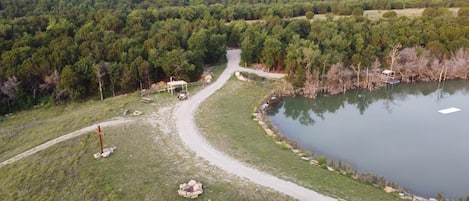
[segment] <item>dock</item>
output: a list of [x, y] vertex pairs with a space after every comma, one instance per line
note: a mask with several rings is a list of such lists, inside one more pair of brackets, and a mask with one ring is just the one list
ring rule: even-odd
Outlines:
[[396, 79], [385, 79], [384, 82], [391, 85], [399, 84], [400, 82], [400, 80]]

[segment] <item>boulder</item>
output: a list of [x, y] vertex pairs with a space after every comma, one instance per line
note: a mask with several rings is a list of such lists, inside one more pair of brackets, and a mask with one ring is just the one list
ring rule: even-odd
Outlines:
[[266, 134], [269, 136], [275, 136], [274, 132], [270, 129], [268, 128], [266, 129], [265, 130]]
[[198, 197], [199, 195], [203, 193], [203, 187], [202, 183], [199, 182], [194, 180], [190, 180], [188, 183], [184, 183], [179, 185], [179, 187], [178, 194], [183, 197], [188, 198], [194, 199]]
[[398, 190], [391, 187], [390, 186], [386, 186], [384, 189], [384, 191], [387, 193], [391, 193], [399, 191]]
[[103, 153], [102, 154], [98, 152], [99, 153], [96, 153], [93, 155], [96, 159], [109, 157], [113, 152], [116, 148], [114, 145], [113, 147], [109, 148], [103, 149]]

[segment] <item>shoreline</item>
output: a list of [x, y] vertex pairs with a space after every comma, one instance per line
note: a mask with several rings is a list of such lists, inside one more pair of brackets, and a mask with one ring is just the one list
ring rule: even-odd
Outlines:
[[[436, 200], [434, 196], [440, 196], [440, 194], [427, 198], [418, 195], [410, 192], [395, 182], [387, 179], [381, 176], [365, 172], [359, 172], [345, 161], [328, 160], [324, 156], [320, 155], [311, 154], [298, 146], [296, 141], [290, 140], [278, 130], [278, 128], [271, 123], [267, 116], [267, 112], [271, 109], [271, 105], [285, 97], [296, 96], [302, 96], [314, 100], [316, 96], [312, 98], [297, 92], [302, 90], [286, 91], [279, 89], [274, 89], [262, 98], [254, 109], [252, 114], [253, 120], [259, 124], [267, 135], [275, 140], [275, 143], [283, 148], [288, 149], [302, 160], [309, 163], [312, 166], [317, 166], [353, 179], [366, 183], [379, 189], [387, 193], [393, 193], [401, 199], [408, 199], [422, 201], [431, 201]], [[374, 182], [370, 181], [370, 177], [380, 182]], [[316, 94], [330, 94], [321, 92]], [[428, 82], [415, 82], [418, 83], [430, 83]], [[354, 90], [365, 90], [360, 88]], [[350, 89], [345, 92], [347, 92], [355, 89]], [[408, 85], [412, 83], [404, 83]]]

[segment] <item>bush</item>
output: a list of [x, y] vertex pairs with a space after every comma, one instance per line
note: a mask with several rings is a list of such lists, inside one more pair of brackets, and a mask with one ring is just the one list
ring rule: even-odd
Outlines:
[[385, 12], [382, 16], [385, 18], [393, 18], [397, 16], [397, 13], [394, 11], [389, 11]]
[[321, 166], [326, 166], [327, 165], [327, 161], [326, 157], [322, 156], [319, 156], [317, 159], [318, 165]]
[[469, 7], [462, 7], [464, 8], [460, 8], [460, 10], [458, 12], [458, 16], [461, 17], [465, 16], [469, 17]]
[[364, 12], [363, 8], [359, 7], [357, 7], [353, 9], [352, 14], [354, 16], [363, 16]]
[[305, 15], [308, 20], [313, 19], [314, 15], [315, 14], [311, 11], [307, 11]]
[[422, 16], [433, 17], [444, 17], [449, 16], [451, 15], [451, 11], [448, 10], [448, 8], [444, 8], [442, 7], [434, 8], [430, 7], [423, 10]]

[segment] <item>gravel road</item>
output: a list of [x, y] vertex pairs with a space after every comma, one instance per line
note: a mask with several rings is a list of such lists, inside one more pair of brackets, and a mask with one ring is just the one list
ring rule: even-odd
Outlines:
[[336, 200], [288, 181], [282, 180], [274, 176], [250, 167], [213, 148], [210, 144], [200, 133], [196, 126], [194, 119], [194, 114], [200, 103], [221, 88], [232, 75], [236, 71], [246, 71], [270, 78], [281, 78], [285, 75], [279, 74], [273, 74], [239, 67], [240, 57], [240, 50], [230, 50], [227, 52], [228, 64], [226, 69], [215, 82], [211, 84], [190, 98], [177, 104], [173, 114], [178, 133], [184, 144], [197, 154], [200, 157], [204, 158], [212, 164], [231, 174], [246, 178], [255, 183], [261, 185], [271, 188], [300, 200], [310, 201], [313, 200]]

